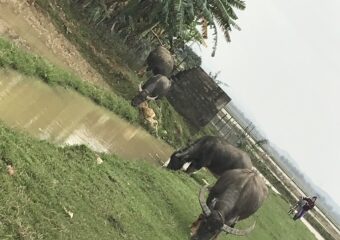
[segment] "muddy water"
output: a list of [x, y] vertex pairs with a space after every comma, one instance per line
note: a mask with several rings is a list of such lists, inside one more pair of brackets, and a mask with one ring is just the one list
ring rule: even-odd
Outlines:
[[0, 71], [0, 119], [9, 126], [21, 129], [40, 139], [46, 139], [50, 141], [61, 145], [68, 144], [84, 144], [96, 151], [114, 153], [125, 158], [132, 159], [147, 159], [157, 161], [165, 161], [169, 156], [173, 150], [165, 143], [153, 137], [142, 129], [129, 124], [112, 113], [96, 105], [87, 99], [74, 92], [69, 91], [58, 87], [51, 87], [37, 80], [20, 75], [14, 71]]

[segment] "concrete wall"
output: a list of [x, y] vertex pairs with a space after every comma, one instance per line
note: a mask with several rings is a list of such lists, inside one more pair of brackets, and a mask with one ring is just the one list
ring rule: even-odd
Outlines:
[[202, 68], [195, 68], [178, 73], [173, 79], [173, 85], [167, 97], [169, 101], [176, 111], [180, 114], [193, 125], [198, 128], [203, 127], [210, 122], [212, 118], [216, 115], [221, 108], [231, 101], [231, 99]]

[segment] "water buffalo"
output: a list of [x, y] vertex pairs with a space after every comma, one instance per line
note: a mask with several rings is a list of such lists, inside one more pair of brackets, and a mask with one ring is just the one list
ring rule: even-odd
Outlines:
[[205, 193], [207, 186], [202, 187], [199, 196], [199, 200], [203, 213], [195, 223], [195, 227], [194, 232], [191, 233], [191, 240], [205, 240], [216, 239], [219, 234], [223, 231], [235, 235], [243, 236], [248, 234], [255, 228], [255, 223], [249, 228], [242, 230], [234, 228], [235, 224], [240, 220], [246, 219], [253, 214], [259, 209], [269, 193], [265, 183], [262, 178], [257, 172], [257, 170], [241, 169], [228, 170], [221, 176], [210, 190], [207, 200], [205, 202]]
[[132, 100], [131, 105], [135, 107], [136, 107], [140, 104], [146, 100], [155, 100], [165, 96], [170, 89], [171, 87], [171, 81], [165, 76], [159, 74], [150, 78], [145, 82], [143, 86], [139, 85], [139, 93]]
[[186, 171], [189, 174], [202, 168], [203, 167], [207, 168], [217, 177], [221, 176], [226, 170], [237, 169], [251, 169], [252, 165], [251, 160], [247, 153], [235, 147], [228, 143], [225, 139], [221, 137], [211, 136], [206, 136], [197, 140], [197, 141], [185, 148], [177, 151], [172, 154], [170, 158], [170, 162], [168, 163], [167, 168], [173, 170], [178, 170], [182, 168], [184, 164], [190, 162], [190, 164]]
[[173, 70], [174, 66], [174, 60], [171, 54], [165, 47], [161, 46], [159, 46], [150, 52], [145, 62], [147, 66], [143, 68], [143, 69], [139, 71], [139, 75], [142, 76], [145, 72], [145, 70], [149, 71], [150, 70], [152, 71], [154, 75], [160, 74], [169, 77], [171, 74]]

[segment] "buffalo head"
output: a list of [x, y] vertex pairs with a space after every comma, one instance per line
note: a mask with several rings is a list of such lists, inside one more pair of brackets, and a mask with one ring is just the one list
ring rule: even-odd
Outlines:
[[138, 105], [146, 100], [155, 100], [163, 97], [167, 94], [171, 87], [171, 80], [165, 76], [159, 74], [149, 78], [143, 85], [144, 86], [139, 85], [139, 92], [132, 100], [131, 104], [136, 107]]
[[133, 107], [137, 107], [138, 106], [142, 103], [147, 100], [155, 100], [159, 97], [158, 96], [154, 97], [151, 97], [149, 91], [145, 90], [147, 89], [142, 89], [141, 84], [139, 86], [139, 93], [132, 99], [131, 104]]
[[[199, 199], [200, 203], [203, 213], [200, 220], [199, 219], [199, 224], [196, 231], [191, 235], [191, 240], [209, 240], [214, 239], [223, 231], [230, 234], [241, 236], [247, 235], [255, 228], [255, 224], [248, 228], [244, 230], [240, 230], [232, 227], [225, 223], [225, 219], [221, 212], [214, 209], [210, 209], [206, 203], [205, 198], [205, 192], [208, 186], [204, 186], [201, 190], [199, 195]], [[238, 219], [234, 219], [233, 223], [229, 225], [234, 225]]]
[[181, 169], [186, 162], [187, 156], [180, 152], [181, 151], [176, 151], [170, 156], [170, 160], [167, 166], [168, 169], [173, 170], [177, 170]]

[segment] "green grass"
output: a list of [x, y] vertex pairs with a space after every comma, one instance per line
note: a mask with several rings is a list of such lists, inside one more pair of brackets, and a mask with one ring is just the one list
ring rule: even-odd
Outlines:
[[[138, 110], [130, 105], [130, 100], [123, 97], [113, 92], [83, 81], [76, 76], [49, 63], [40, 57], [22, 50], [18, 48], [13, 44], [0, 37], [0, 67], [5, 68], [11, 68], [23, 74], [36, 77], [48, 84], [52, 86], [56, 85], [77, 91], [84, 96], [89, 98], [97, 104], [106, 108], [133, 124], [137, 124], [142, 126], [152, 134], [155, 135], [154, 130], [148, 127], [139, 116]], [[166, 100], [158, 101], [158, 106], [155, 102], [150, 104], [156, 112], [159, 119], [159, 136], [171, 145], [175, 147], [180, 147], [187, 143], [193, 135], [193, 130], [188, 126], [184, 120], [173, 108]]]
[[[197, 196], [199, 185], [195, 179], [189, 177], [183, 173], [174, 173], [142, 161], [127, 161], [112, 155], [101, 154], [104, 164], [96, 165], [96, 154], [84, 146], [77, 146], [61, 148], [44, 141], [36, 140], [26, 135], [11, 130], [0, 123], [0, 239], [151, 239], [163, 240], [188, 239], [189, 225], [193, 222], [200, 212]], [[242, 225], [249, 225], [254, 219], [258, 220], [256, 230], [246, 239], [271, 240], [293, 239], [310, 240], [314, 238], [300, 222], [294, 222], [285, 214], [289, 206], [279, 197], [271, 194], [261, 210], [251, 219]], [[6, 164], [14, 164], [17, 173], [10, 177], [6, 172]], [[73, 219], [65, 212], [64, 208], [74, 213]], [[227, 238], [223, 235], [220, 239], [241, 239], [233, 236]], [[201, 171], [202, 176], [207, 174]]]

